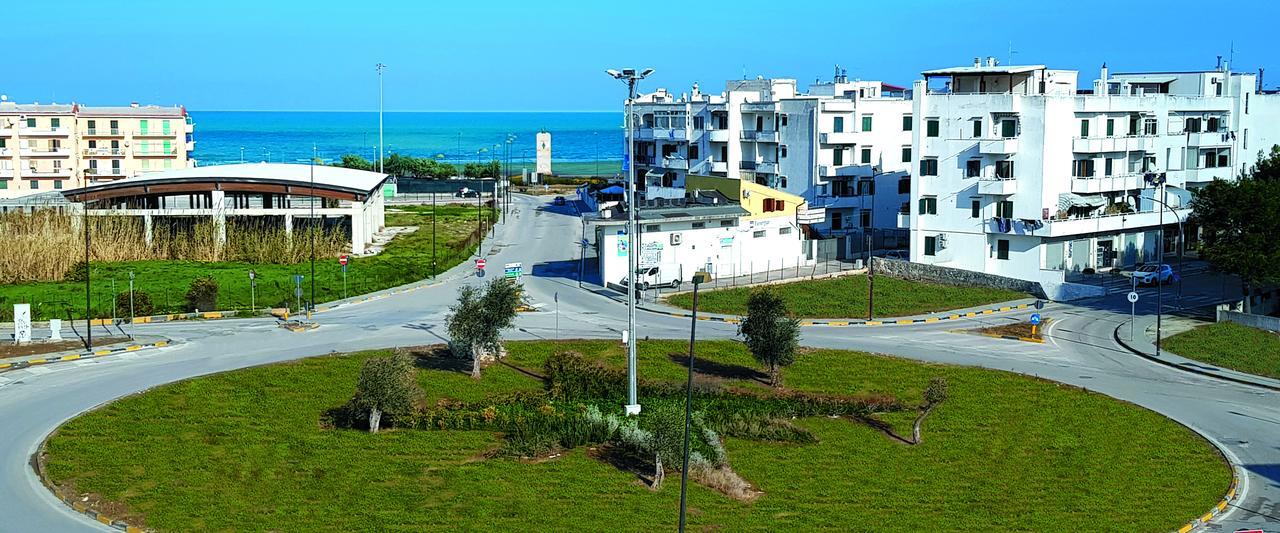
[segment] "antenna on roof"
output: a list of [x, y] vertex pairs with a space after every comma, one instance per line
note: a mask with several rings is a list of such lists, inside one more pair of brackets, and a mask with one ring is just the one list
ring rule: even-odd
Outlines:
[[1014, 65], [1014, 55], [1018, 52], [1013, 48], [1012, 41], [1009, 41], [1008, 56], [1008, 65]]

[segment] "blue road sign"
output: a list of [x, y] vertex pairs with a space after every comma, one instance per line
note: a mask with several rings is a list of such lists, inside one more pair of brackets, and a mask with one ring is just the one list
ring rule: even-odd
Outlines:
[[1041, 322], [1041, 316], [1039, 313], [1035, 313], [1031, 315], [1030, 319], [1030, 323], [1033, 325], [1039, 325]]

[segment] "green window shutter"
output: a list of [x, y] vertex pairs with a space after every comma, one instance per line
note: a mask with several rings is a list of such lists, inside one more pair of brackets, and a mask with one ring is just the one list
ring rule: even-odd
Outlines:
[[973, 120], [973, 138], [982, 138], [982, 120]]
[[9, 180], [7, 179], [0, 179], [0, 190], [7, 190], [8, 188]]
[[1080, 123], [1080, 137], [1085, 138], [1089, 137], [1089, 123], [1088, 119], [1082, 119]]
[[911, 147], [902, 147], [902, 162], [910, 162], [912, 157], [912, 151]]
[[28, 118], [27, 121], [27, 127], [30, 128], [35, 128], [36, 126], [36, 119], [34, 118]]
[[862, 118], [862, 131], [872, 131], [873, 116], [868, 115], [864, 115]]
[[[170, 135], [171, 131], [170, 120], [162, 120], [162, 131], [164, 135]], [[167, 152], [167, 147], [166, 150]]]
[[52, 118], [51, 121], [51, 128], [59, 128], [60, 126], [60, 118]]
[[1001, 122], [1002, 130], [1002, 136], [1005, 138], [1012, 138], [1016, 136], [1016, 127], [1017, 123], [1013, 120], [1004, 120]]
[[908, 115], [904, 115], [902, 122], [902, 131], [912, 131], [913, 127], [912, 120], [912, 116]]
[[[171, 141], [167, 140], [166, 140], [164, 141], [163, 142], [163, 146], [164, 154], [168, 155], [169, 154], [170, 154], [172, 149], [171, 145]], [[167, 126], [167, 121], [166, 124]]]
[[140, 133], [144, 135], [149, 134], [149, 121], [145, 119], [140, 120]]
[[843, 132], [844, 121], [843, 117], [834, 117], [833, 131], [837, 133]]
[[1115, 136], [1115, 119], [1107, 119], [1106, 124], [1106, 136]]
[[141, 141], [140, 148], [140, 152], [144, 154], [148, 153], [150, 150], [149, 141]]
[[927, 121], [927, 125], [926, 132], [927, 137], [939, 137], [939, 121], [936, 119], [932, 119]]

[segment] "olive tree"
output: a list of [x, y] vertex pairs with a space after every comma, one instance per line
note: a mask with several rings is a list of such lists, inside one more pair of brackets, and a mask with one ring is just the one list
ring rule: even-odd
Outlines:
[[739, 326], [739, 334], [745, 338], [745, 343], [755, 359], [767, 367], [772, 388], [781, 386], [781, 378], [780, 369], [793, 363], [798, 345], [799, 321], [789, 316], [785, 301], [767, 288], [753, 292], [747, 302], [747, 314]]
[[483, 289], [473, 286], [465, 286], [460, 289], [457, 302], [450, 309], [451, 313], [447, 319], [447, 328], [453, 349], [472, 359], [472, 378], [481, 378], [481, 361], [489, 354], [496, 358], [501, 352], [501, 333], [514, 325], [520, 298], [520, 288], [511, 280], [499, 278], [491, 281]]
[[414, 399], [419, 390], [415, 377], [413, 361], [409, 355], [400, 354], [388, 357], [372, 358], [363, 362], [357, 382], [355, 394], [351, 401], [351, 407], [360, 413], [368, 413], [369, 432], [375, 433], [379, 431], [383, 414], [388, 413], [393, 415], [407, 413], [412, 410]]
[[649, 412], [648, 423], [651, 434], [650, 444], [654, 459], [655, 468], [652, 487], [656, 490], [660, 489], [665, 476], [665, 464], [679, 465], [683, 456], [684, 418], [684, 412], [677, 404], [669, 403], [656, 404]]

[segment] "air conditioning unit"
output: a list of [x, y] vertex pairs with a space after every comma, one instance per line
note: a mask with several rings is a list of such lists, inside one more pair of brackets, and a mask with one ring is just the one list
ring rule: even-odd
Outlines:
[[670, 244], [674, 246], [681, 244], [682, 238], [682, 233], [670, 233]]
[[946, 234], [938, 234], [936, 240], [936, 245], [938, 249], [945, 249], [947, 246], [947, 238]]

